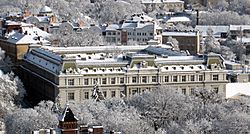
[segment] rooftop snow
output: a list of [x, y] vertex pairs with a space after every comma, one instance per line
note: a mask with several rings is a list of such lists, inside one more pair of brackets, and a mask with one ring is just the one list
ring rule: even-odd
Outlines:
[[230, 98], [236, 96], [234, 95], [242, 94], [250, 96], [250, 90], [249, 86], [250, 88], [250, 84], [249, 82], [247, 83], [228, 83], [226, 86], [226, 98]]
[[212, 29], [214, 35], [222, 36], [221, 35], [221, 33], [227, 33], [229, 30], [229, 26], [221, 26], [209, 25], [205, 26], [201, 25], [197, 25], [195, 28], [195, 30], [199, 30], [202, 34], [203, 36], [207, 36], [207, 33], [208, 29]]
[[162, 36], [174, 36], [172, 37], [177, 36], [197, 36], [196, 32], [164, 32], [163, 31]]

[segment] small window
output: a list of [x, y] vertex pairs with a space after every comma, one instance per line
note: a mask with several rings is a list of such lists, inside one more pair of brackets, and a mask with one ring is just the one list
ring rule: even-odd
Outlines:
[[75, 96], [74, 98], [74, 93], [68, 93], [68, 100], [74, 100]]
[[178, 80], [178, 76], [173, 76], [173, 82], [177, 82]]
[[214, 81], [218, 81], [219, 79], [219, 75], [213, 75], [213, 79]]
[[186, 95], [186, 89], [184, 87], [182, 90], [182, 94]]
[[190, 94], [193, 95], [195, 94], [195, 89], [193, 88], [190, 89]]
[[203, 81], [203, 75], [199, 75], [199, 81]]
[[93, 84], [98, 84], [98, 78], [93, 78]]
[[84, 92], [84, 97], [85, 99], [89, 99], [89, 92]]
[[190, 81], [195, 81], [195, 75], [191, 75], [190, 77]]
[[89, 80], [90, 79], [86, 78], [84, 80], [84, 85], [89, 85]]
[[186, 76], [182, 76], [182, 82], [185, 82], [186, 80]]
[[107, 84], [107, 78], [102, 78], [102, 84]]
[[132, 77], [132, 83], [137, 83], [137, 78], [136, 77]]
[[157, 82], [157, 76], [152, 76], [152, 82]]
[[111, 78], [111, 84], [116, 84], [116, 78]]
[[111, 91], [111, 97], [115, 97], [116, 95], [116, 91]]
[[68, 85], [74, 85], [74, 79], [68, 79]]
[[124, 84], [124, 78], [120, 78], [120, 84]]
[[164, 76], [165, 80], [164, 78], [165, 82], [169, 82], [169, 76], [165, 76], [165, 78]]
[[147, 83], [147, 77], [146, 76], [142, 76], [142, 83]]
[[103, 95], [106, 99], [107, 95], [107, 92], [105, 91], [103, 91]]
[[132, 95], [135, 95], [137, 92], [138, 91], [134, 89], [133, 91], [132, 89]]
[[213, 91], [218, 94], [219, 90], [219, 88], [218, 87], [214, 87]]

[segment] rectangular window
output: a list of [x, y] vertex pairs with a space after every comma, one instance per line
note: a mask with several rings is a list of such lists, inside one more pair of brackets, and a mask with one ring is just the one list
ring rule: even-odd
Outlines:
[[116, 84], [116, 78], [111, 78], [111, 84]]
[[135, 95], [137, 92], [137, 90], [132, 90], [132, 95]]
[[186, 76], [182, 76], [182, 82], [185, 82], [186, 80]]
[[93, 78], [93, 84], [98, 84], [98, 78]]
[[89, 80], [90, 79], [86, 78], [84, 80], [84, 85], [89, 85]]
[[132, 77], [132, 83], [137, 83], [137, 78], [136, 77]]
[[85, 99], [89, 99], [89, 92], [84, 92], [84, 97]]
[[103, 94], [106, 99], [107, 96], [107, 92], [105, 91], [103, 91]]
[[203, 81], [203, 75], [199, 75], [199, 81]]
[[190, 81], [195, 81], [195, 75], [191, 75], [190, 77]]
[[169, 76], [165, 76], [165, 82], [169, 82]]
[[111, 91], [111, 97], [115, 97], [116, 95], [116, 91]]
[[142, 76], [142, 83], [147, 83], [147, 77], [146, 76]]
[[177, 82], [178, 80], [178, 76], [173, 76], [173, 82]]
[[74, 93], [68, 93], [68, 100], [74, 100], [75, 96], [74, 98]]
[[193, 95], [194, 95], [195, 89], [193, 88], [190, 89], [190, 94]]
[[68, 79], [68, 85], [74, 85], [74, 79]]
[[184, 87], [182, 90], [182, 94], [186, 95], [186, 89]]
[[214, 87], [213, 91], [218, 94], [219, 90], [219, 88], [218, 87]]
[[152, 82], [157, 82], [157, 76], [152, 76]]
[[107, 84], [107, 78], [102, 78], [102, 84]]
[[219, 75], [213, 75], [213, 79], [214, 81], [218, 81], [219, 79]]
[[120, 84], [124, 84], [124, 78], [120, 78]]

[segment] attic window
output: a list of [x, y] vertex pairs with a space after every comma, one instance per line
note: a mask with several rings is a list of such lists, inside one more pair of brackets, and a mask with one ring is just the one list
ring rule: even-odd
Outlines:
[[194, 69], [194, 67], [192, 66], [189, 67], [192, 69]]
[[202, 69], [202, 67], [200, 66], [197, 67], [200, 69]]
[[176, 67], [173, 67], [174, 70], [176, 70]]
[[96, 69], [93, 69], [94, 72], [96, 72]]
[[106, 69], [102, 69], [103, 73], [105, 70]]
[[184, 67], [179, 67], [183, 70], [184, 70]]
[[111, 73], [113, 70], [113, 69], [109, 69]]
[[165, 67], [166, 70], [168, 70], [168, 67]]

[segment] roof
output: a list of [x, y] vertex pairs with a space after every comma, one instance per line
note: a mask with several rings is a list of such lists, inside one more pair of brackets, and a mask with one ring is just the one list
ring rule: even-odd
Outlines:
[[230, 31], [244, 30], [250, 30], [250, 25], [230, 25]]
[[13, 44], [31, 44], [44, 43], [48, 43], [50, 42], [42, 38], [40, 38], [40, 41], [38, 37], [39, 36], [31, 35], [27, 35], [19, 33], [15, 33], [9, 37], [7, 41]]
[[185, 16], [172, 16], [174, 17], [170, 17], [167, 21], [167, 23], [181, 22], [191, 22], [190, 18]]
[[198, 25], [195, 27], [195, 31], [196, 30], [200, 31], [203, 36], [207, 36], [207, 33], [208, 29], [212, 29], [213, 33], [213, 35], [218, 36], [220, 37], [221, 35], [221, 33], [227, 33], [229, 30], [229, 26], [223, 26], [209, 25]]
[[142, 4], [150, 4], [163, 3], [184, 3], [184, 1], [178, 0], [142, 0]]
[[74, 115], [71, 109], [70, 109], [68, 104], [67, 104], [63, 112], [58, 118], [59, 121], [65, 122], [78, 121], [78, 120]]
[[51, 13], [52, 11], [52, 9], [50, 7], [46, 6], [45, 6], [41, 8], [39, 12], [40, 13]]
[[246, 83], [228, 83], [226, 86], [226, 98], [230, 98], [235, 96], [236, 95], [242, 94], [250, 96], [250, 83], [248, 82]]
[[197, 33], [195, 32], [177, 32], [179, 31], [175, 32], [171, 32], [167, 31], [168, 32], [164, 32], [163, 31], [162, 36], [174, 36], [172, 37], [177, 36], [197, 36]]
[[172, 49], [162, 48], [149, 46], [148, 48], [144, 49], [144, 51], [154, 54], [159, 55], [174, 56], [186, 56], [187, 54], [176, 51], [170, 50]]

